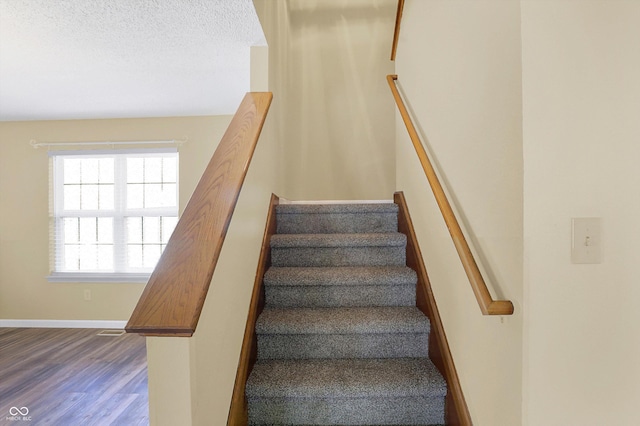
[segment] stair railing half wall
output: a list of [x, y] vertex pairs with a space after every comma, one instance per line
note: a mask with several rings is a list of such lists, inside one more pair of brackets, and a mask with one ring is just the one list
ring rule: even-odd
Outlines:
[[253, 92], [246, 94], [213, 155], [185, 209], [125, 328], [127, 332], [151, 336], [179, 336], [190, 337], [195, 332], [208, 290], [243, 183], [272, 100], [272, 92]]
[[508, 300], [494, 300], [489, 291], [451, 206], [413, 123], [396, 85], [397, 75], [388, 75], [387, 80], [403, 120], [435, 198], [453, 241], [455, 247], [483, 315], [513, 315], [514, 308], [512, 302]]

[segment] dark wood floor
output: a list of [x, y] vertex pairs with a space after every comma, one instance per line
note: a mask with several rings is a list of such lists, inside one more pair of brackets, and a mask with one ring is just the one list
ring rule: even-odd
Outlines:
[[[126, 334], [119, 337], [96, 336], [102, 330], [90, 329], [52, 329], [0, 328], [0, 425], [44, 425], [87, 426], [118, 425], [129, 426], [149, 424], [146, 355], [145, 339], [137, 335]], [[30, 421], [17, 421], [11, 419], [11, 407], [28, 407]]]

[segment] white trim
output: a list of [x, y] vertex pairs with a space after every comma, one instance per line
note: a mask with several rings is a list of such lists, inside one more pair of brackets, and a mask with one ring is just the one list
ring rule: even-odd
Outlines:
[[99, 329], [103, 328], [108, 329], [123, 329], [128, 321], [110, 320], [45, 320], [9, 319], [0, 319], [0, 328], [94, 328]]
[[187, 142], [188, 138], [186, 137], [182, 140], [170, 139], [172, 140], [155, 140], [133, 141], [91, 141], [69, 142], [64, 141], [58, 142], [38, 142], [32, 139], [29, 143], [35, 150], [40, 147], [51, 146], [82, 146], [105, 145], [115, 146], [124, 145], [128, 145], [169, 144], [182, 145]]
[[46, 278], [48, 282], [62, 282], [67, 283], [71, 282], [94, 283], [147, 283], [150, 277], [151, 273], [97, 273], [75, 272], [54, 272]]
[[86, 150], [60, 150], [48, 151], [48, 157], [65, 156], [79, 156], [92, 157], [100, 155], [108, 156], [113, 155], [119, 155], [123, 154], [128, 155], [142, 154], [149, 155], [158, 154], [175, 153], [180, 151], [175, 147], [166, 147], [160, 148], [156, 147], [156, 148], [118, 149], [104, 150], [106, 149]]
[[280, 204], [307, 204], [311, 205], [322, 204], [383, 204], [394, 203], [393, 199], [389, 200], [289, 200], [284, 198], [280, 198], [279, 201]]

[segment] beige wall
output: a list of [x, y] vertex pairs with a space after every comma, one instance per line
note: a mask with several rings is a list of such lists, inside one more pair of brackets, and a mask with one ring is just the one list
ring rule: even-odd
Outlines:
[[[394, 182], [394, 128], [392, 100], [385, 85], [384, 76], [393, 72], [394, 66], [389, 58], [396, 0], [271, 0], [255, 2], [271, 48], [278, 51], [270, 53], [270, 70], [279, 84], [273, 88], [276, 103], [282, 108], [281, 127], [284, 186], [282, 196], [293, 199], [391, 199]], [[267, 20], [272, 18], [280, 26], [269, 25]]]
[[[640, 24], [640, 1], [578, 1], [522, 1], [523, 95], [525, 177], [524, 181], [525, 291], [527, 310], [525, 321], [525, 425], [637, 425], [640, 396], [640, 275], [636, 242], [640, 237], [637, 219], [640, 214], [640, 174], [637, 162], [640, 157]], [[602, 217], [603, 263], [591, 265], [572, 264], [570, 260], [571, 217]]]
[[522, 302], [522, 189], [523, 175], [521, 117], [520, 10], [517, 1], [438, 1], [406, 0], [396, 64], [399, 84], [407, 99], [422, 138], [433, 153], [452, 195], [490, 272], [489, 288], [495, 296], [512, 300], [515, 306], [515, 315], [502, 317], [482, 316], [401, 119], [397, 117], [397, 141], [396, 188], [405, 192], [445, 329], [474, 424], [484, 426], [521, 424]]
[[[35, 149], [29, 145], [29, 140], [46, 141], [68, 141], [183, 139], [187, 136], [188, 142], [180, 147], [180, 206], [184, 207], [229, 121], [229, 116], [195, 117], [142, 119], [6, 122], [0, 123], [0, 319], [128, 320], [145, 284], [135, 283], [49, 283], [45, 277], [49, 274], [48, 183], [48, 156], [46, 148]], [[83, 296], [85, 288], [91, 291], [91, 301], [85, 301]]]

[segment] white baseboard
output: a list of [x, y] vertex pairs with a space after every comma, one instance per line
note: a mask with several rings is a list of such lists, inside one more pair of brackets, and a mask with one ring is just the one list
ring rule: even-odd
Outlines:
[[0, 319], [0, 328], [89, 328], [104, 329], [123, 329], [128, 321], [106, 320], [37, 320], [15, 319]]

